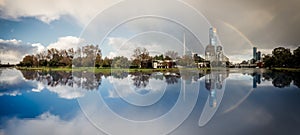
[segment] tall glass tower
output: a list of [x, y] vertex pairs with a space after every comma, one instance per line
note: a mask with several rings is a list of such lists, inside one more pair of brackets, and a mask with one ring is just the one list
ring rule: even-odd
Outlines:
[[210, 43], [209, 41], [210, 45], [216, 46], [217, 44], [217, 39], [216, 32], [217, 32], [216, 28], [213, 28], [213, 27], [209, 29], [209, 35]]
[[257, 58], [257, 47], [253, 47], [253, 58], [256, 62]]

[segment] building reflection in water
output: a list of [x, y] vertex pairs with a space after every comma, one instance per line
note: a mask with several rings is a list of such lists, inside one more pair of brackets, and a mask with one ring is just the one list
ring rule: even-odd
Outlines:
[[255, 72], [252, 74], [253, 78], [253, 88], [257, 88], [257, 84], [260, 84], [261, 82], [261, 74], [257, 72]]
[[224, 69], [220, 70], [212, 70], [211, 73], [205, 75], [205, 86], [204, 88], [208, 91], [209, 91], [208, 97], [198, 122], [199, 127], [202, 127], [206, 125], [214, 115], [216, 112], [222, 100], [225, 90], [226, 83], [226, 79], [229, 75], [229, 71], [227, 69]]
[[210, 107], [211, 107], [215, 108], [217, 105], [217, 97], [216, 95], [218, 91], [221, 91], [224, 86], [224, 80], [229, 76], [229, 72], [225, 70], [223, 71], [214, 71], [209, 74], [205, 75], [205, 87], [209, 92], [209, 103]]

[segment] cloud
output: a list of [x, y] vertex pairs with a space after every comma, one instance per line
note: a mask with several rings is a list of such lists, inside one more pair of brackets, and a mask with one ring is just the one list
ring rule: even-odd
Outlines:
[[7, 64], [5, 63], [15, 64], [19, 63], [23, 58], [26, 55], [33, 55], [42, 52], [46, 49], [56, 48], [57, 49], [66, 49], [75, 48], [79, 47], [84, 44], [84, 39], [82, 39], [77, 37], [69, 36], [65, 36], [67, 37], [62, 37], [58, 38], [57, 42], [52, 43], [50, 44], [46, 47], [40, 43], [25, 43], [20, 40], [14, 39], [6, 40], [0, 39], [0, 57], [1, 63]]
[[[289, 46], [294, 48], [300, 44], [300, 41], [298, 37], [300, 34], [300, 17], [299, 13], [300, 5], [300, 0], [280, 1], [275, 1], [267, 0], [263, 1], [259, 0], [248, 1], [234, 0], [229, 0], [225, 2], [221, 2], [214, 0], [183, 0], [205, 15], [213, 26], [219, 29], [221, 39], [235, 42], [236, 37], [241, 39], [241, 37], [223, 34], [220, 33], [227, 33], [229, 27], [219, 22], [225, 22], [238, 29], [240, 33], [233, 31], [229, 33], [242, 34], [259, 49], [272, 49], [278, 46]], [[55, 20], [58, 20], [64, 16], [71, 16], [79, 23], [84, 25], [88, 23], [95, 15], [121, 0], [94, 0], [87, 2], [81, 0], [77, 0], [76, 2], [69, 0], [62, 1], [58, 0], [29, 0], [25, 1], [5, 0], [0, 0], [0, 17], [7, 19], [17, 20], [23, 17], [33, 17], [46, 23], [50, 23]], [[133, 13], [138, 13], [139, 8], [145, 6], [145, 3], [137, 1], [140, 6], [135, 8], [130, 8], [133, 6], [124, 4], [126, 8], [124, 9], [115, 8], [107, 14], [103, 13], [101, 22], [107, 22], [102, 25], [97, 24], [101, 29], [95, 31], [105, 31], [106, 29], [110, 29], [109, 24], [123, 17], [122, 11], [129, 11]], [[167, 6], [164, 8], [159, 8], [169, 2], [161, 3], [161, 0], [159, 5], [155, 4], [151, 5], [149, 3], [149, 7], [153, 6], [156, 13], [175, 18], [183, 14], [190, 15], [183, 19], [188, 21], [186, 22], [193, 24], [193, 30], [198, 30], [199, 24], [192, 22], [196, 22], [194, 18], [190, 16], [191, 14], [185, 12], [185, 10], [173, 10], [178, 7]], [[239, 50], [235, 47], [241, 48], [243, 42], [232, 44], [229, 41], [227, 45], [232, 47], [227, 49], [229, 55], [233, 55], [236, 60], [239, 54], [229, 54], [235, 50]], [[157, 24], [143, 18], [139, 23], [139, 25], [145, 25], [144, 30], [157, 26]], [[139, 31], [136, 28], [140, 30], [140, 27], [128, 27], [127, 32]], [[111, 57], [120, 54], [113, 51], [110, 51], [106, 54]], [[180, 38], [178, 30], [171, 29]], [[243, 53], [252, 55], [248, 51]], [[164, 25], [162, 29], [169, 27]], [[96, 38], [101, 37], [97, 33]], [[248, 45], [244, 50], [249, 49]], [[151, 27], [146, 24], [151, 24]], [[242, 59], [248, 58], [247, 56]], [[205, 35], [201, 35], [203, 38]], [[136, 24], [132, 26], [137, 26]]]
[[146, 48], [149, 52], [151, 56], [163, 54], [167, 51], [174, 51], [178, 52], [179, 56], [183, 54], [183, 46], [181, 42], [181, 41], [173, 39], [163, 35], [155, 33], [149, 33], [141, 36], [138, 36], [133, 39], [129, 39], [120, 37], [110, 37], [108, 41], [108, 46], [112, 48], [113, 49], [109, 51], [105, 48], [101, 48], [103, 53], [107, 53], [110, 58], [117, 56], [124, 56], [128, 58], [132, 58], [134, 51], [137, 47]]
[[69, 36], [65, 36], [67, 37], [62, 37], [58, 38], [58, 41], [54, 43], [49, 44], [47, 47], [47, 49], [55, 48], [58, 49], [64, 49], [77, 48], [83, 45], [84, 41], [85, 40], [77, 37]]
[[24, 78], [23, 74], [20, 70], [12, 69], [3, 69], [1, 70], [0, 71], [0, 96], [6, 95], [13, 96], [22, 95], [22, 93], [27, 92], [40, 92], [44, 90], [48, 90], [49, 91], [57, 94], [60, 98], [69, 99], [73, 99], [81, 97], [83, 97], [87, 91], [87, 90], [79, 88], [79, 86], [78, 85], [74, 83], [73, 86], [63, 85], [58, 84], [58, 85], [52, 87], [47, 84], [49, 83], [46, 79], [38, 81], [33, 79], [34, 80], [29, 80]]
[[153, 95], [158, 95], [166, 89], [166, 82], [163, 81], [150, 78], [148, 83], [150, 83], [145, 87], [139, 88], [135, 86], [132, 87], [131, 85], [134, 85], [134, 81], [132, 79], [135, 77], [133, 76], [128, 76], [128, 77], [123, 79], [119, 79], [112, 77], [108, 77], [109, 83], [111, 83], [114, 87], [114, 89], [108, 89], [108, 93], [107, 97], [110, 98], [120, 98], [120, 96], [121, 94], [123, 98], [129, 98], [133, 99], [135, 98], [135, 94], [144, 91], [152, 92]]
[[0, 17], [7, 19], [18, 19], [24, 17], [33, 17], [37, 19], [46, 23], [51, 23], [52, 21], [59, 20], [61, 16], [68, 15], [74, 17], [79, 23], [84, 24], [88, 23], [93, 16], [104, 9], [108, 7], [112, 4], [121, 0], [94, 0], [90, 1], [80, 0], [72, 1], [74, 0], [63, 0], [65, 1], [57, 0], [29, 0], [25, 1], [7, 0], [0, 0]]
[[21, 95], [23, 92], [30, 91], [33, 89], [37, 88], [37, 85], [32, 81], [25, 80], [22, 73], [18, 70], [14, 69], [0, 69], [0, 96], [6, 95], [13, 96]]
[[6, 40], [0, 39], [0, 53], [1, 63], [6, 63], [15, 64], [19, 62], [26, 54], [32, 54], [38, 52], [44, 48], [41, 44], [38, 43], [34, 44], [24, 43], [20, 40], [13, 39], [9, 40]]
[[35, 118], [31, 119], [24, 119], [14, 118], [10, 119], [5, 123], [5, 127], [4, 129], [0, 129], [0, 134], [3, 135], [20, 135], [18, 134], [27, 135], [35, 135], [40, 134], [49, 135], [53, 134], [58, 135], [77, 134], [75, 135], [96, 134], [103, 134], [90, 123], [81, 112], [77, 112], [79, 113], [73, 118], [69, 120], [62, 120], [59, 116], [51, 114], [52, 113], [46, 112]]
[[77, 88], [69, 86], [63, 85], [58, 85], [60, 86], [50, 87], [51, 86], [47, 87], [46, 88], [50, 91], [56, 93], [57, 93], [60, 98], [69, 99], [75, 99], [81, 97], [83, 97], [87, 91], [88, 90], [81, 89], [77, 87]]

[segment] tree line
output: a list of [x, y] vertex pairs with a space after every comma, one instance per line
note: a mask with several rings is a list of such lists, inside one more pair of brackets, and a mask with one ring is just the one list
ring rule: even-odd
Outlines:
[[300, 66], [300, 45], [297, 49], [293, 50], [293, 53], [291, 52], [289, 48], [280, 47], [273, 49], [272, 54], [268, 54], [263, 57], [264, 66], [269, 68], [276, 67], [294, 68], [299, 68]]
[[163, 61], [168, 60], [178, 60], [177, 63], [181, 65], [192, 66], [196, 62], [200, 62], [205, 60], [198, 55], [190, 56], [186, 55], [181, 57], [179, 57], [178, 53], [174, 51], [167, 51], [164, 56], [163, 54], [160, 55], [150, 56], [149, 51], [145, 48], [138, 47], [134, 49], [132, 57], [128, 58], [123, 56], [117, 56], [113, 58], [102, 57], [101, 49], [96, 45], [89, 45], [74, 49], [75, 48], [67, 49], [63, 49], [59, 50], [55, 48], [52, 48], [37, 54], [33, 55], [26, 55], [23, 59], [17, 66], [32, 67], [73, 67], [71, 66], [80, 67], [95, 67], [99, 68], [102, 67], [131, 68], [151, 68], [154, 60], [159, 60]]

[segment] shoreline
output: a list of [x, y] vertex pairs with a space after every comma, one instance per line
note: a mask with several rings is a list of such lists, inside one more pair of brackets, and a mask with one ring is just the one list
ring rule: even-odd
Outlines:
[[[67, 72], [78, 71], [78, 72], [83, 71], [99, 73], [105, 73], [124, 72], [132, 73], [139, 72], [144, 73], [163, 72], [163, 73], [168, 72], [172, 72], [179, 73], [181, 69], [182, 70], [187, 70], [192, 71], [190, 70], [195, 70], [195, 68], [156, 68], [157, 69], [151, 68], [108, 68], [104, 68], [86, 67], [73, 68], [67, 67], [13, 67], [19, 70], [30, 70], [49, 71], [63, 71]], [[300, 68], [274, 68], [270, 69], [264, 68], [258, 68], [260, 69], [272, 71], [287, 72], [300, 72]], [[199, 71], [210, 71], [215, 69], [205, 68], [196, 68]], [[225, 68], [229, 70], [233, 69], [237, 69], [241, 70], [246, 69], [253, 69], [255, 70], [257, 68]]]

